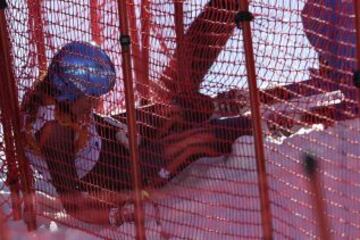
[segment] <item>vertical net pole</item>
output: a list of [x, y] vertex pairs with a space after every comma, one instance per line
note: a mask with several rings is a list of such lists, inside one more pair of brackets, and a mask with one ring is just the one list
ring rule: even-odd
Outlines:
[[144, 217], [144, 210], [142, 204], [142, 193], [141, 178], [139, 158], [137, 146], [136, 122], [135, 107], [131, 65], [130, 44], [130, 40], [128, 22], [127, 5], [126, 1], [122, 0], [118, 0], [118, 12], [120, 20], [120, 41], [122, 48], [122, 66], [124, 82], [125, 94], [127, 116], [127, 120], [129, 129], [130, 154], [132, 163], [132, 178], [134, 186], [135, 196], [134, 202], [135, 208], [135, 215], [136, 237], [137, 240], [145, 240]]
[[32, 37], [34, 38], [37, 50], [37, 54], [40, 73], [40, 77], [46, 70], [47, 62], [46, 58], [45, 41], [44, 31], [41, 10], [42, 1], [40, 0], [28, 0], [29, 14], [29, 24], [30, 24], [29, 28], [31, 31]]
[[92, 41], [93, 41], [99, 45], [103, 44], [102, 43], [102, 40], [100, 26], [100, 17], [98, 13], [98, 0], [90, 0], [90, 18], [91, 22], [90, 29], [91, 29]]
[[149, 83], [149, 59], [150, 31], [150, 21], [149, 6], [150, 8], [149, 0], [142, 0], [141, 3], [141, 14], [140, 12], [141, 18], [141, 51], [142, 57], [141, 55], [142, 62], [143, 78], [142, 78], [144, 87], [143, 98], [144, 99], [143, 104], [147, 104], [148, 99], [150, 98], [149, 89], [150, 84]]
[[[355, 0], [353, 1], [355, 13], [355, 18], [356, 36], [356, 50], [357, 68], [358, 76], [360, 79], [360, 2], [357, 0]], [[360, 89], [359, 87], [358, 94], [358, 112], [360, 115]]]
[[16, 82], [12, 70], [13, 69], [10, 52], [11, 47], [8, 34], [4, 9], [0, 11], [0, 58], [3, 62], [1, 76], [2, 86], [9, 94], [8, 102], [12, 111], [10, 116], [12, 120], [14, 137], [18, 163], [23, 193], [24, 193], [24, 220], [27, 225], [29, 231], [36, 230], [36, 215], [34, 205], [34, 194], [32, 184], [32, 177], [30, 168], [25, 158], [24, 150], [22, 146], [20, 131], [20, 116]]
[[[3, 83], [6, 79], [6, 73], [3, 72], [5, 68], [1, 68], [0, 77], [0, 82], [2, 87], [0, 89], [0, 107], [2, 116], [1, 117], [1, 122], [3, 126], [4, 134], [5, 150], [4, 148], [5, 156], [5, 164], [8, 169], [6, 182], [9, 187], [10, 191], [10, 195], [12, 210], [12, 215], [14, 220], [19, 220], [21, 217], [21, 207], [19, 183], [19, 171], [17, 165], [15, 154], [14, 144], [12, 130], [12, 126], [11, 121], [9, 117], [12, 116], [11, 104], [5, 104], [10, 98], [8, 95], [9, 93], [5, 83]], [[4, 11], [7, 5], [5, 1], [1, 1], [0, 11]], [[3, 67], [5, 64], [4, 59], [0, 58], [0, 63]]]
[[[184, 49], [182, 45], [185, 44], [184, 39], [184, 20], [183, 14], [184, 16], [183, 7], [183, 0], [174, 0], [175, 16], [175, 25], [176, 37], [177, 49]], [[180, 84], [184, 83], [184, 78], [186, 78], [185, 72], [187, 68], [187, 67], [182, 64], [186, 64], [185, 63], [182, 51], [176, 51], [176, 60], [177, 58], [176, 65], [177, 80], [178, 84]]]
[[[262, 227], [264, 239], [268, 240], [272, 239], [272, 218], [270, 206], [266, 169], [265, 162], [263, 138], [262, 137], [259, 91], [257, 87], [254, 56], [252, 42], [252, 36], [251, 32], [250, 19], [241, 21], [241, 25], [243, 34], [246, 65], [250, 95], [251, 114], [252, 118], [254, 134], [255, 146], [256, 162], [258, 177], [261, 211], [262, 223]], [[248, 9], [249, 8], [247, 0], [240, 0], [240, 14], [247, 16], [251, 15], [252, 16]]]

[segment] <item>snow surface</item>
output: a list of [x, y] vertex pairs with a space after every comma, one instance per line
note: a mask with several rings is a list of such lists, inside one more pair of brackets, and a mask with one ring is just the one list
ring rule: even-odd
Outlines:
[[[324, 129], [320, 126], [315, 126], [311, 129], [303, 129], [288, 138], [279, 139], [265, 138], [265, 150], [272, 212], [273, 216], [274, 239], [316, 239], [318, 235], [308, 188], [308, 179], [303, 175], [302, 156], [307, 150], [318, 156], [324, 194], [333, 236], [334, 238], [355, 239], [359, 237], [360, 229], [360, 179], [359, 175], [360, 163], [359, 133], [360, 127], [360, 120], [339, 122], [335, 127]], [[161, 221], [157, 226], [154, 216], [154, 208], [150, 203], [145, 204], [147, 239], [261, 239], [261, 231], [257, 182], [254, 153], [254, 142], [251, 136], [243, 136], [234, 143], [233, 156], [216, 158], [200, 159], [189, 167], [162, 190], [168, 197], [158, 197], [153, 200], [159, 204]], [[26, 227], [20, 222], [7, 222], [11, 232], [11, 239], [98, 239], [93, 236], [56, 223], [39, 216], [39, 229], [34, 233], [26, 233]], [[46, 201], [52, 200], [43, 195], [39, 209], [53, 218], [75, 224], [80, 228], [89, 229], [104, 237], [107, 236], [116, 239], [134, 239], [134, 224], [125, 224], [116, 229], [99, 227], [80, 223], [63, 213], [60, 208], [52, 209], [46, 207]]]

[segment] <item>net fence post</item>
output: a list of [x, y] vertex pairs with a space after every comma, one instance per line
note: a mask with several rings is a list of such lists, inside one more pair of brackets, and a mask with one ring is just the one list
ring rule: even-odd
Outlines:
[[[6, 90], [9, 88], [4, 86], [8, 85], [4, 82], [6, 78], [6, 73], [3, 72], [5, 68], [1, 68], [0, 77], [0, 82], [2, 87], [0, 89], [0, 102], [1, 118], [0, 120], [3, 127], [3, 134], [4, 132], [3, 140], [5, 144], [4, 148], [5, 156], [4, 164], [7, 166], [8, 170], [6, 178], [6, 183], [9, 187], [10, 193], [10, 198], [12, 211], [12, 215], [14, 220], [21, 220], [21, 205], [19, 183], [19, 171], [18, 166], [15, 155], [15, 151], [14, 140], [12, 132], [12, 126], [11, 119], [8, 117], [12, 116], [11, 104], [6, 104], [9, 98], [9, 91]], [[0, 11], [3, 11], [7, 6], [6, 1], [0, 1]], [[0, 57], [0, 63], [4, 66], [5, 64]]]
[[131, 64], [130, 45], [130, 41], [128, 21], [127, 6], [127, 1], [122, 0], [118, 0], [118, 11], [120, 23], [120, 41], [122, 48], [121, 52], [122, 56], [122, 66], [124, 83], [128, 128], [129, 126], [129, 137], [130, 153], [132, 165], [132, 178], [134, 186], [135, 196], [134, 202], [135, 208], [135, 215], [136, 237], [137, 240], [145, 240], [144, 215], [144, 209], [142, 203], [142, 195], [141, 174], [140, 169], [139, 156], [137, 146], [136, 119], [133, 84]]
[[15, 142], [16, 153], [20, 176], [22, 191], [24, 195], [24, 215], [23, 217], [29, 231], [32, 231], [36, 229], [36, 214], [34, 204], [34, 190], [32, 184], [33, 181], [30, 167], [27, 161], [26, 161], [20, 133], [20, 115], [17, 88], [13, 72], [13, 65], [10, 52], [11, 47], [5, 14], [5, 10], [3, 8], [0, 12], [0, 58], [3, 61], [1, 75], [2, 87], [4, 91], [8, 91], [8, 103], [11, 110], [10, 116], [12, 125], [12, 129]]
[[257, 87], [255, 63], [252, 42], [252, 36], [250, 22], [253, 17], [249, 10], [249, 5], [247, 0], [240, 0], [240, 10], [235, 19], [236, 23], [241, 26], [243, 36], [245, 56], [246, 66], [250, 96], [251, 115], [253, 124], [255, 147], [256, 164], [257, 170], [258, 181], [260, 200], [261, 216], [263, 236], [263, 239], [269, 240], [272, 239], [272, 218], [270, 204], [269, 193], [265, 161], [264, 146], [262, 133], [260, 109], [260, 102], [259, 91]]

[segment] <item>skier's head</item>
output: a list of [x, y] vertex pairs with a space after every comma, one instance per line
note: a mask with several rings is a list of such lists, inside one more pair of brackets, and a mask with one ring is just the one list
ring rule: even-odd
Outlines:
[[116, 75], [114, 65], [107, 54], [98, 46], [94, 44], [85, 42], [75, 41], [67, 44], [60, 49], [53, 58], [49, 68], [48, 75], [51, 85], [56, 89], [55, 98], [58, 102], [73, 102], [82, 96], [98, 97], [110, 91], [114, 87]]

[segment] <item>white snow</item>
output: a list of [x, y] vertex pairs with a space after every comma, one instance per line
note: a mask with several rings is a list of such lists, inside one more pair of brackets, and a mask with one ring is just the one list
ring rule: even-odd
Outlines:
[[[312, 209], [312, 204], [308, 187], [308, 179], [303, 175], [302, 155], [306, 150], [314, 153], [319, 161], [324, 194], [333, 236], [335, 238], [355, 239], [360, 231], [360, 176], [359, 120], [339, 122], [335, 127], [324, 129], [318, 125], [310, 129], [304, 129], [289, 137], [277, 142], [269, 138], [265, 138], [265, 149], [274, 233], [274, 239], [317, 239], [316, 224]], [[245, 136], [238, 139], [234, 145], [233, 155], [227, 158], [223, 157], [216, 158], [200, 159], [185, 170], [162, 190], [153, 200], [158, 203], [160, 211], [160, 227], [156, 223], [154, 207], [149, 203], [145, 204], [147, 239], [169, 239], [261, 239], [261, 226], [259, 198], [254, 153], [253, 137]], [[82, 239], [96, 239], [96, 237], [67, 227], [43, 217], [39, 217], [39, 229], [34, 233], [27, 233], [24, 224], [17, 222], [6, 222], [11, 229], [12, 239]], [[57, 222], [67, 222], [80, 228], [90, 230], [100, 236], [116, 239], [134, 239], [134, 225], [129, 223], [114, 229], [83, 224], [63, 213], [59, 205], [54, 205], [54, 200], [42, 194], [41, 211], [52, 219], [57, 219]]]

